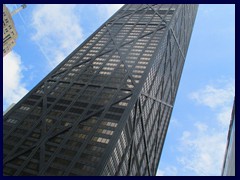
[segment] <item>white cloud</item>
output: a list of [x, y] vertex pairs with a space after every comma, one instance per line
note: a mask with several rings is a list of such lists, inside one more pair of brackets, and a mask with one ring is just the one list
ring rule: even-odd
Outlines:
[[207, 130], [208, 128], [209, 127], [205, 124], [201, 122], [197, 122], [193, 125], [197, 128], [198, 131], [203, 132]]
[[221, 126], [222, 125], [224, 127], [228, 127], [230, 122], [232, 110], [232, 107], [230, 106], [226, 107], [224, 107], [217, 115], [217, 119]]
[[163, 171], [159, 169], [157, 169], [156, 177], [157, 176], [164, 176], [164, 171]]
[[214, 82], [214, 85], [207, 85], [203, 88], [190, 94], [190, 98], [199, 104], [209, 108], [203, 112], [208, 112], [207, 120], [203, 118], [207, 116], [202, 116], [200, 121], [199, 117], [195, 117], [195, 119], [192, 119], [193, 128], [183, 132], [179, 140], [178, 152], [180, 153], [177, 158], [178, 162], [182, 165], [184, 170], [187, 171], [193, 172], [197, 175], [221, 175], [221, 171], [226, 145], [227, 136], [227, 132], [231, 116], [232, 107], [234, 94], [234, 81], [231, 79], [219, 79]]
[[158, 169], [157, 170], [156, 176], [177, 176], [177, 172], [178, 172], [177, 168], [174, 166], [168, 165], [170, 166], [168, 166], [163, 169], [162, 170]]
[[229, 82], [228, 82], [221, 87], [219, 88], [212, 85], [206, 85], [204, 88], [190, 94], [190, 98], [193, 100], [194, 100], [199, 104], [201, 104], [209, 107], [214, 109], [215, 108], [224, 106], [232, 102], [235, 91], [234, 88], [234, 82], [233, 80], [229, 80]]
[[[196, 128], [191, 131], [192, 132], [187, 131], [183, 133], [180, 139], [180, 143], [179, 150], [181, 154], [177, 159], [182, 166], [184, 170], [193, 171], [197, 175], [220, 175], [222, 166], [223, 158], [225, 150], [226, 144], [226, 132], [217, 131], [213, 128], [210, 129], [206, 124], [201, 123], [197, 123]], [[204, 131], [207, 130], [209, 131]]]
[[49, 62], [48, 62], [51, 68], [55, 67], [58, 64], [80, 44], [83, 39], [82, 30], [79, 20], [79, 16], [77, 13], [77, 5], [55, 4], [49, 4], [45, 5], [43, 4], [41, 5], [37, 5], [33, 11], [31, 24], [35, 31], [36, 32], [32, 35], [32, 39], [39, 45], [40, 49]]
[[[83, 29], [81, 26], [81, 19], [85, 18], [81, 16], [81, 8], [85, 8], [89, 7], [85, 5], [61, 4], [49, 4], [45, 5], [36, 5], [33, 11], [32, 18], [31, 26], [35, 31], [31, 38], [36, 42], [40, 50], [47, 60], [51, 68], [55, 67], [58, 64], [78, 46], [80, 45], [83, 40]], [[119, 4], [108, 4], [106, 5], [101, 4], [93, 6], [101, 19], [107, 19], [123, 5]]]
[[13, 103], [17, 103], [28, 91], [25, 87], [25, 86], [21, 81], [23, 77], [22, 75], [22, 71], [23, 67], [21, 64], [21, 58], [18, 54], [13, 51], [10, 52], [10, 53], [6, 55], [3, 59], [3, 96], [4, 106], [3, 108], [5, 109], [10, 105]]

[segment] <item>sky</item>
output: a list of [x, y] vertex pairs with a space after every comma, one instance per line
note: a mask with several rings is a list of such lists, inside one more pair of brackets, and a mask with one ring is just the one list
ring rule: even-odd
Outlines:
[[[221, 175], [221, 170], [226, 146], [227, 134], [231, 116], [232, 106], [235, 94], [235, 5], [215, 5], [217, 4], [205, 5], [201, 4], [199, 7], [185, 63], [181, 80], [171, 118], [169, 127], [157, 173], [158, 176], [192, 176]], [[27, 93], [57, 65], [90, 35], [116, 11], [122, 6], [121, 4], [95, 5], [27, 5], [27, 8], [15, 15], [13, 17], [18, 34], [17, 44], [10, 53], [3, 58], [3, 112], [10, 105], [17, 102]], [[6, 5], [11, 11], [20, 5], [18, 4]]]

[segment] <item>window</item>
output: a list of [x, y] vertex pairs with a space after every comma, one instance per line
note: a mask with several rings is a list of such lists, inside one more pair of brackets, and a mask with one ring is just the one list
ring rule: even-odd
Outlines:
[[101, 129], [97, 129], [97, 132], [100, 133], [108, 135], [112, 135], [113, 133], [113, 131], [111, 130]]
[[15, 119], [9, 119], [11, 118], [7, 119], [6, 123], [7, 122], [11, 124], [15, 124], [19, 121]]
[[118, 126], [117, 125], [117, 123], [111, 122], [103, 121], [101, 124], [105, 126], [114, 127]]
[[86, 135], [81, 133], [74, 133], [73, 136], [80, 139], [85, 139], [86, 137]]
[[26, 106], [25, 106], [21, 106], [20, 109], [24, 111], [27, 111], [31, 108]]
[[93, 137], [92, 140], [93, 141], [101, 143], [108, 144], [109, 143], [109, 139], [100, 137]]

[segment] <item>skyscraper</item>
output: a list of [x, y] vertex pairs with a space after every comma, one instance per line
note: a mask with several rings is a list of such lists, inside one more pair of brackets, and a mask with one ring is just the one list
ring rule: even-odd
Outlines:
[[16, 9], [12, 12], [10, 13], [9, 9], [7, 8], [5, 4], [3, 4], [3, 57], [11, 51], [12, 49], [16, 44], [16, 40], [18, 36], [14, 23], [12, 16], [19, 12], [23, 9], [26, 8], [26, 4], [20, 5], [22, 6]]
[[75, 50], [34, 88], [18, 103], [4, 115], [4, 148], [3, 152], [4, 158], [4, 175], [155, 175], [163, 146], [182, 71], [198, 6], [194, 5], [160, 4], [125, 5], [118, 11]]
[[4, 3], [3, 6], [3, 57], [10, 52], [15, 45], [16, 43], [17, 35], [18, 37], [15, 27], [10, 11], [8, 9]]

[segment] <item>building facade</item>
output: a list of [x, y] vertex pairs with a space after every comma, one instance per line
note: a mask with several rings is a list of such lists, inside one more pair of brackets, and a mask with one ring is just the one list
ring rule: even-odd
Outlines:
[[4, 130], [3, 171], [4, 175], [128, 175], [155, 175], [156, 173], [180, 79], [197, 11], [198, 5], [158, 4], [137, 4], [133, 5], [125, 5], [119, 10], [76, 49], [19, 102], [4, 115]]
[[3, 4], [3, 57], [10, 52], [15, 45], [16, 45], [16, 40], [18, 36], [11, 14], [5, 4]]
[[234, 103], [231, 118], [228, 135], [227, 143], [224, 160], [222, 171], [222, 176], [235, 176], [235, 101]]

